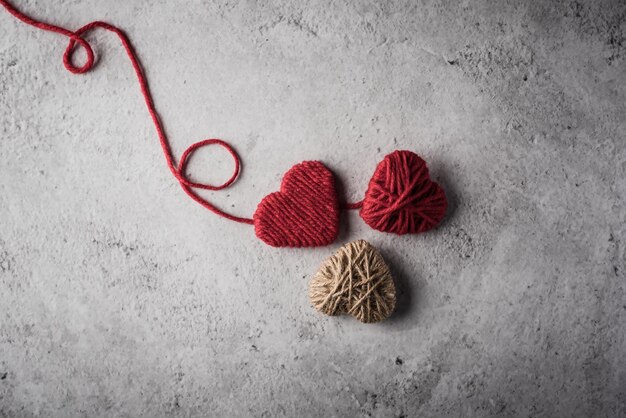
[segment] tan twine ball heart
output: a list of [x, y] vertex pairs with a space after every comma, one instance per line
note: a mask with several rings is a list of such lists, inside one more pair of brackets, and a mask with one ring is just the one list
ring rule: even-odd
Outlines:
[[390, 316], [394, 309], [396, 300], [395, 286], [388, 266], [376, 248], [364, 240], [359, 240], [349, 243], [340, 248], [335, 254], [326, 260], [310, 282], [309, 295], [312, 305], [319, 311], [328, 315], [350, 314], [362, 322], [369, 323], [381, 321]]

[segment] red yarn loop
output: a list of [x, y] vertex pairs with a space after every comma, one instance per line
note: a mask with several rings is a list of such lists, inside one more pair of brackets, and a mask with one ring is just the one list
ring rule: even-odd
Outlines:
[[[66, 69], [74, 74], [84, 74], [93, 68], [95, 60], [95, 55], [91, 46], [82, 36], [95, 28], [101, 28], [116, 34], [120, 40], [135, 72], [145, 103], [154, 125], [169, 169], [186, 193], [193, 199], [207, 209], [225, 218], [238, 222], [252, 224], [253, 220], [232, 215], [221, 210], [202, 197], [195, 193], [192, 189], [197, 188], [214, 191], [223, 189], [231, 185], [238, 177], [241, 165], [239, 157], [232, 147], [227, 143], [218, 139], [209, 139], [197, 142], [188, 147], [183, 154], [177, 167], [174, 162], [174, 158], [162, 124], [157, 113], [147, 81], [136, 53], [129, 39], [121, 29], [102, 21], [94, 21], [74, 31], [33, 19], [19, 11], [6, 0], [0, 0], [0, 4], [12, 15], [23, 22], [37, 28], [66, 36], [69, 41], [63, 56], [63, 63]], [[198, 148], [213, 144], [217, 144], [226, 148], [235, 160], [235, 170], [230, 179], [223, 184], [218, 186], [190, 181], [184, 172], [188, 159]], [[86, 52], [86, 60], [84, 64], [78, 66], [73, 63], [73, 55], [79, 46]]]
[[[195, 143], [188, 147], [183, 153], [179, 162], [178, 169], [179, 175], [183, 176], [187, 181], [186, 185], [190, 187], [216, 191], [221, 190], [231, 185], [238, 177], [240, 170], [240, 158], [234, 149], [227, 143], [219, 139], [207, 139]], [[189, 157], [191, 157], [195, 151], [205, 146], [211, 145], [213, 144], [217, 144], [225, 148], [231, 155], [235, 163], [234, 171], [231, 177], [221, 185], [215, 186], [207, 184], [193, 182], [187, 179], [185, 171]]]
[[[79, 36], [73, 34], [71, 37], [67, 47], [63, 56], [63, 62], [66, 69], [75, 74], [81, 74], [89, 71], [93, 67], [94, 61], [94, 53], [90, 44]], [[77, 67], [73, 64], [72, 57], [75, 50], [75, 45], [77, 44], [83, 48], [87, 56], [86, 62], [81, 67]]]

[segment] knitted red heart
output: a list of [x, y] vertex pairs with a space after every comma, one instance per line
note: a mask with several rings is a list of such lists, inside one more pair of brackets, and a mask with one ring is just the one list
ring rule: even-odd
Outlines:
[[447, 207], [447, 202], [444, 190], [435, 182], [431, 180], [426, 162], [415, 153], [408, 151], [395, 151], [385, 157], [383, 161], [379, 163], [369, 184], [360, 213], [365, 222], [373, 228], [385, 232], [400, 234], [425, 232], [436, 226], [444, 217]]
[[271, 193], [262, 200], [258, 206], [253, 217], [256, 235], [264, 242], [275, 247], [307, 247], [328, 245], [337, 238], [339, 227], [339, 209], [333, 173], [318, 161], [306, 161], [294, 166], [284, 175], [280, 192]]

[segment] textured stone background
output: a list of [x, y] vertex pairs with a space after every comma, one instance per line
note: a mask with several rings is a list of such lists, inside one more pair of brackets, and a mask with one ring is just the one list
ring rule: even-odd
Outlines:
[[[90, 37], [101, 61], [93, 73], [74, 77], [60, 65], [65, 40], [22, 25], [2, 11], [0, 17], [0, 416], [459, 416], [625, 416], [626, 412], [626, 226], [626, 3], [622, 1], [550, 2], [524, 1], [334, 2], [214, 2], [26, 0], [17, 3], [31, 14], [74, 28], [98, 18], [124, 27], [138, 48], [177, 156], [191, 141], [216, 136], [231, 141], [241, 153], [246, 168], [234, 188], [207, 196], [237, 214], [250, 216], [263, 196], [276, 189], [285, 170], [303, 159], [320, 159], [336, 172], [349, 199], [360, 198], [378, 160], [397, 147], [422, 153], [452, 200], [448, 219], [437, 231], [422, 236], [396, 237], [371, 231], [354, 212], [345, 218], [340, 241], [325, 249], [270, 249], [255, 238], [252, 228], [219, 219], [187, 198], [167, 170], [133, 75], [116, 39], [100, 31]], [[308, 280], [322, 260], [343, 242], [364, 237], [379, 247], [392, 266], [400, 293], [400, 307], [392, 319], [379, 325], [363, 325], [350, 318], [327, 318], [316, 313], [306, 300]], [[227, 178], [232, 166], [223, 150], [203, 150], [190, 169], [196, 177], [216, 182]]]

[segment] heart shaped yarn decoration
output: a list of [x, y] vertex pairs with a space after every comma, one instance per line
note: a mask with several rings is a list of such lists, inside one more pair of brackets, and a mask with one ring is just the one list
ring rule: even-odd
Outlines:
[[258, 206], [253, 217], [256, 235], [268, 245], [276, 247], [308, 247], [328, 245], [336, 239], [339, 229], [339, 209], [334, 176], [320, 161], [305, 161], [294, 166], [284, 175], [280, 191], [272, 193], [264, 198]]
[[325, 261], [310, 283], [309, 294], [310, 300], [315, 309], [328, 315], [350, 314], [362, 322], [367, 323], [379, 322], [390, 316], [394, 309], [396, 300], [395, 286], [388, 266], [378, 251], [370, 244], [363, 240], [358, 240], [342, 246], [335, 254]]
[[431, 180], [426, 162], [418, 155], [409, 151], [395, 151], [387, 156], [379, 163], [369, 184], [364, 198], [360, 215], [367, 224], [380, 231], [395, 233], [401, 235], [408, 233], [419, 233], [427, 231], [439, 224], [445, 215], [447, 207], [447, 201], [444, 190], [435, 182]]

